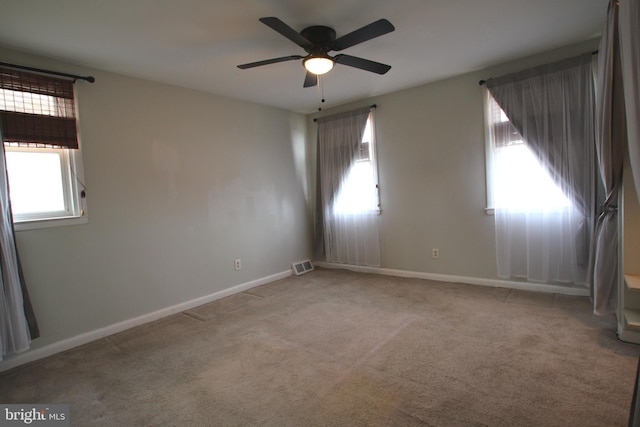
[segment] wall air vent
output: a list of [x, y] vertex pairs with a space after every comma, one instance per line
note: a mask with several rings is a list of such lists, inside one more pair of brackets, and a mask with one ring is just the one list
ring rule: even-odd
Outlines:
[[295, 262], [292, 265], [292, 270], [295, 275], [300, 275], [308, 272], [313, 270], [313, 266], [310, 260], [303, 260], [305, 261]]

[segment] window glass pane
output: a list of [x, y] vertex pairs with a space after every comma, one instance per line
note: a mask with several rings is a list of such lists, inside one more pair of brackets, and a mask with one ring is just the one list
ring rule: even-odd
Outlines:
[[493, 160], [491, 164], [493, 207], [521, 211], [532, 211], [546, 212], [565, 209], [571, 207], [572, 203], [552, 178], [547, 170], [542, 166], [533, 152], [524, 142], [516, 131], [504, 128], [504, 124], [508, 122], [508, 118], [493, 98], [490, 98], [489, 126], [493, 128], [494, 139], [491, 145]]
[[571, 202], [551, 178], [548, 173], [541, 165], [529, 147], [524, 144], [516, 144], [494, 149], [494, 174], [495, 208], [507, 208], [515, 210], [541, 210], [545, 211], [565, 208], [571, 206]]
[[364, 143], [368, 143], [372, 140], [372, 136], [371, 121], [369, 118], [366, 123], [365, 128], [363, 134], [362, 142]]
[[6, 150], [6, 156], [7, 168], [10, 186], [10, 193], [13, 213], [17, 215], [30, 213], [64, 211], [66, 207], [63, 186], [63, 180], [61, 168], [61, 152], [57, 151], [49, 152], [23, 152]]
[[375, 184], [372, 166], [370, 161], [355, 162], [351, 168], [347, 177], [343, 183], [335, 202], [334, 207], [334, 212], [339, 213], [354, 213], [367, 211], [376, 209]]
[[378, 208], [377, 197], [377, 192], [371, 146], [372, 137], [371, 120], [367, 120], [366, 126], [363, 134], [363, 138], [354, 162], [342, 183], [333, 207], [334, 213], [345, 214], [372, 211]]

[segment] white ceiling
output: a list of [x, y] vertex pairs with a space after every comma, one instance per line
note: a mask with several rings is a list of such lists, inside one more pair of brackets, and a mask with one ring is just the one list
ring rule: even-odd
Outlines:
[[301, 48], [257, 20], [262, 17], [275, 15], [297, 31], [311, 25], [326, 25], [335, 29], [338, 37], [381, 18], [391, 21], [396, 31], [340, 52], [392, 65], [392, 70], [382, 76], [338, 64], [323, 80], [325, 107], [411, 87], [590, 39], [600, 34], [609, 0], [221, 0], [0, 0], [0, 45], [77, 64], [301, 112], [312, 112], [319, 106], [318, 88], [302, 88], [305, 73], [299, 60], [240, 71], [235, 65], [276, 57], [305, 53]]

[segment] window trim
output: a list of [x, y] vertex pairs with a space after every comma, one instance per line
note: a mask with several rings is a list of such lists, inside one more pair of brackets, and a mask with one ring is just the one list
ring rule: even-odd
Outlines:
[[85, 213], [85, 216], [81, 216], [61, 218], [52, 218], [35, 220], [18, 222], [14, 222], [14, 228], [16, 232], [26, 231], [31, 230], [51, 228], [67, 226], [87, 224], [89, 222]]
[[[521, 145], [525, 142], [505, 116], [505, 121], [497, 121], [494, 115], [495, 108], [501, 108], [491, 96], [489, 90], [483, 87], [483, 93], [485, 128], [485, 139], [486, 191], [486, 200], [485, 215], [495, 215], [496, 206], [495, 199], [496, 193], [495, 189], [494, 174], [496, 166], [494, 155], [496, 149], [504, 149], [512, 146]], [[503, 134], [505, 130], [516, 133], [517, 139], [511, 134], [509, 143], [499, 147], [494, 147], [493, 131], [500, 128]], [[568, 209], [572, 209], [570, 200], [568, 206], [555, 205], [551, 207], [546, 206], [538, 209], [547, 213], [554, 212], [559, 213], [564, 212]], [[538, 210], [531, 210], [531, 208], [527, 208], [528, 214], [535, 214]], [[508, 125], [510, 129], [501, 129], [504, 124]], [[566, 199], [567, 197], [561, 189], [557, 188]], [[515, 207], [508, 207], [512, 212], [516, 212]]]
[[491, 180], [491, 175], [494, 167], [493, 162], [491, 135], [491, 130], [490, 125], [491, 121], [490, 114], [490, 95], [488, 89], [482, 86], [483, 104], [484, 126], [485, 158], [485, 183], [486, 199], [485, 214], [489, 216], [495, 215], [494, 196], [493, 186]]
[[377, 135], [375, 119], [374, 109], [372, 108], [367, 119], [370, 127], [370, 140], [368, 142], [369, 157], [373, 170], [373, 177], [377, 201], [377, 206], [371, 211], [381, 215], [382, 213], [382, 206], [380, 190], [379, 169], [378, 158]]

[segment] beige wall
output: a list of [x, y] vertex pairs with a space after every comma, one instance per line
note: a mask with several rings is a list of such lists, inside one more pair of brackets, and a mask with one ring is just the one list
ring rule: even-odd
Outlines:
[[[316, 141], [314, 118], [355, 107], [377, 104], [375, 112], [382, 211], [380, 236], [382, 267], [387, 268], [476, 278], [497, 279], [495, 261], [494, 218], [485, 214], [486, 201], [485, 152], [482, 94], [478, 81], [580, 54], [597, 49], [597, 41], [591, 41], [537, 56], [382, 96], [372, 98], [313, 115], [308, 118], [309, 140], [309, 153], [315, 153]], [[435, 260], [431, 258], [431, 248], [440, 248], [440, 258]], [[315, 171], [315, 159], [309, 157], [309, 168]]]
[[[80, 67], [1, 49], [3, 61], [96, 76], [96, 84], [77, 83], [82, 143], [89, 212], [89, 224], [18, 232], [18, 243], [28, 284], [43, 336], [32, 344], [34, 349], [289, 269], [290, 263], [310, 256], [310, 228], [315, 188], [315, 115], [308, 116]], [[382, 267], [481, 278], [495, 278], [493, 217], [485, 215], [485, 174], [483, 113], [479, 80], [596, 49], [595, 41], [520, 61], [327, 110], [323, 114], [375, 103], [382, 207], [381, 226]], [[242, 258], [243, 270], [233, 271], [234, 258]], [[431, 260], [431, 248], [440, 248], [440, 260]]]
[[[96, 76], [96, 84], [77, 83], [82, 147], [90, 222], [82, 225], [17, 232], [17, 239], [28, 286], [43, 336], [32, 343], [34, 349], [247, 282], [288, 270], [292, 262], [309, 257], [308, 219], [305, 195], [305, 143], [306, 123], [303, 115], [95, 70], [89, 70], [9, 51], [1, 50], [2, 61]], [[242, 259], [242, 270], [234, 272], [233, 259]]]

